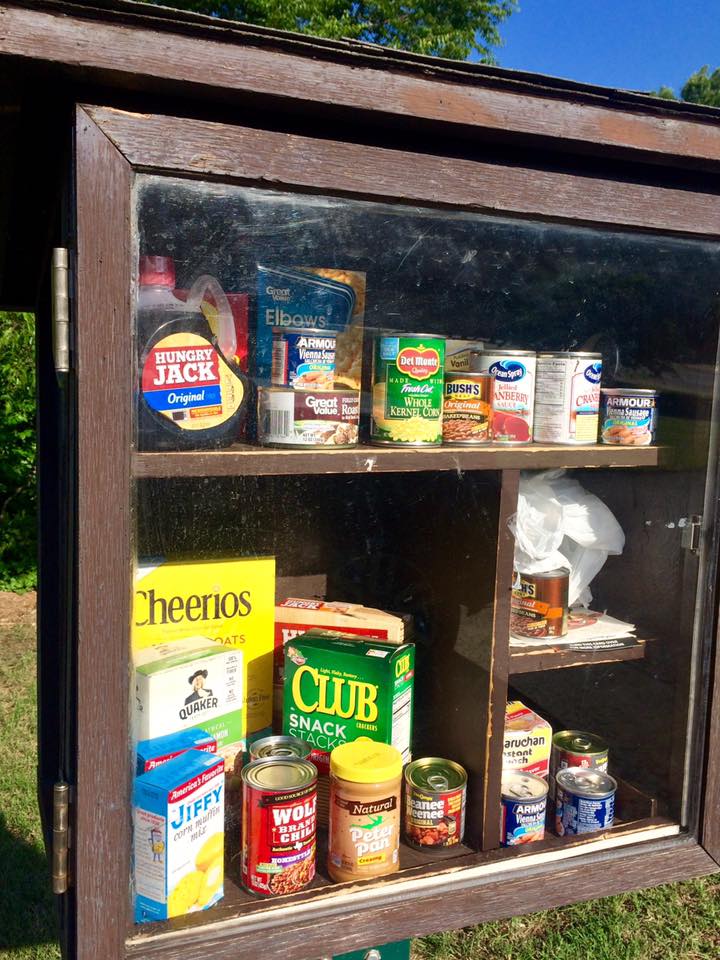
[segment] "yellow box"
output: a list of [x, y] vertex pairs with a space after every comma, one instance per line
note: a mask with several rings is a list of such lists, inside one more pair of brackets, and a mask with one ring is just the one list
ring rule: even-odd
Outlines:
[[520, 701], [509, 701], [506, 706], [503, 754], [503, 770], [517, 770], [536, 775], [544, 778], [548, 778], [552, 738], [552, 730], [550, 724]]
[[147, 562], [138, 566], [135, 579], [132, 649], [138, 651], [158, 643], [190, 637], [205, 636], [226, 646], [237, 647], [243, 651], [245, 725], [242, 735], [250, 740], [270, 729], [272, 718], [272, 692], [275, 586], [275, 558], [243, 558], [215, 561], [173, 562]]

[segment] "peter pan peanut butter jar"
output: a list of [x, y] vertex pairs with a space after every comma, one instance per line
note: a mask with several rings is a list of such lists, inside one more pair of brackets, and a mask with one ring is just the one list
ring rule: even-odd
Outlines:
[[328, 872], [334, 881], [340, 882], [379, 877], [399, 870], [400, 810], [402, 757], [399, 751], [390, 745], [360, 739], [337, 746], [330, 754], [330, 802]]

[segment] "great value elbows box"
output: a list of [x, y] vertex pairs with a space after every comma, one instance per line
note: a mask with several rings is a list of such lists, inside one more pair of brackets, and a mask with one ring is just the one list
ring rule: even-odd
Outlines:
[[536, 775], [544, 778], [548, 778], [552, 739], [552, 730], [550, 724], [520, 701], [509, 701], [506, 706], [503, 754], [503, 770], [515, 770]]
[[160, 920], [206, 909], [220, 900], [224, 892], [224, 766], [221, 758], [204, 752], [191, 750], [135, 778], [133, 804], [135, 907], [135, 921], [139, 923]]
[[214, 737], [202, 729], [192, 728], [180, 732], [141, 741], [136, 746], [136, 770], [137, 776], [143, 774], [175, 758], [192, 749], [210, 753], [217, 753], [217, 743]]
[[225, 647], [204, 637], [192, 637], [182, 640], [157, 644], [135, 653], [135, 674], [136, 688], [134, 733], [136, 741], [142, 741], [199, 726], [216, 740], [218, 753], [223, 757], [228, 771], [233, 769], [236, 756], [243, 751], [243, 659], [241, 650]]

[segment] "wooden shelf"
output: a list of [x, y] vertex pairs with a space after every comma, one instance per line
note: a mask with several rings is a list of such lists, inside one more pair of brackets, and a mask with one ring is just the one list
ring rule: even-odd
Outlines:
[[602, 649], [572, 649], [565, 646], [554, 647], [545, 645], [532, 647], [510, 648], [509, 674], [513, 675], [587, 665], [642, 659], [646, 651], [646, 640], [636, 639], [625, 647]]
[[491, 444], [475, 447], [402, 448], [364, 445], [349, 449], [325, 449], [302, 450], [273, 449], [239, 444], [227, 449], [214, 451], [135, 453], [133, 457], [133, 476], [163, 478], [252, 475], [328, 474], [451, 470], [482, 470], [572, 468], [655, 467], [659, 460], [659, 447], [625, 447], [599, 444], [576, 446], [533, 444], [513, 447]]

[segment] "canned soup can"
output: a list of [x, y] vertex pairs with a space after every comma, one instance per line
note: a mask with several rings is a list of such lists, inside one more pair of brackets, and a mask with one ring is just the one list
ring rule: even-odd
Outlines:
[[591, 833], [611, 827], [614, 821], [615, 795], [617, 788], [617, 781], [603, 770], [580, 767], [569, 767], [559, 771], [556, 777], [556, 787], [555, 816], [556, 832], [559, 836]]
[[601, 390], [600, 434], [602, 443], [621, 445], [653, 445], [656, 439], [658, 394], [656, 390], [614, 388]]
[[405, 824], [406, 840], [409, 845], [421, 849], [438, 849], [460, 844], [464, 838], [467, 774], [463, 767], [452, 761], [439, 758], [423, 758], [412, 762], [405, 767]]
[[568, 631], [569, 572], [560, 568], [552, 571], [535, 573], [514, 572], [511, 599], [511, 636], [521, 639], [536, 638], [542, 642], [553, 638], [566, 636]]
[[502, 776], [501, 819], [501, 846], [514, 846], [544, 839], [548, 789], [548, 783], [540, 777], [519, 771], [505, 771]]
[[559, 731], [553, 736], [549, 782], [550, 786], [550, 794], [554, 795], [555, 778], [560, 771], [569, 767], [577, 767], [607, 771], [609, 758], [609, 748], [607, 742], [602, 738], [592, 733], [576, 730]]
[[434, 335], [380, 335], [375, 338], [373, 356], [372, 403], [370, 441], [377, 444], [400, 446], [436, 446], [442, 444], [442, 419], [445, 349], [445, 339]]
[[565, 444], [597, 444], [602, 366], [602, 355], [598, 353], [578, 352], [544, 352], [537, 355], [535, 410], [533, 433], [534, 440], [539, 442]]
[[293, 893], [307, 886], [315, 877], [317, 801], [317, 768], [308, 760], [283, 757], [255, 759], [242, 769], [243, 794], [241, 878], [245, 889], [258, 896], [267, 897]]
[[283, 387], [262, 387], [258, 387], [258, 439], [260, 444], [271, 447], [298, 448], [328, 448], [350, 447], [357, 446], [360, 410], [360, 395], [357, 391], [337, 390], [299, 390]]
[[536, 352], [523, 350], [500, 350], [481, 354], [480, 370], [493, 376], [493, 400], [492, 437], [494, 441], [506, 444], [523, 444], [532, 442], [534, 409], [536, 366]]

